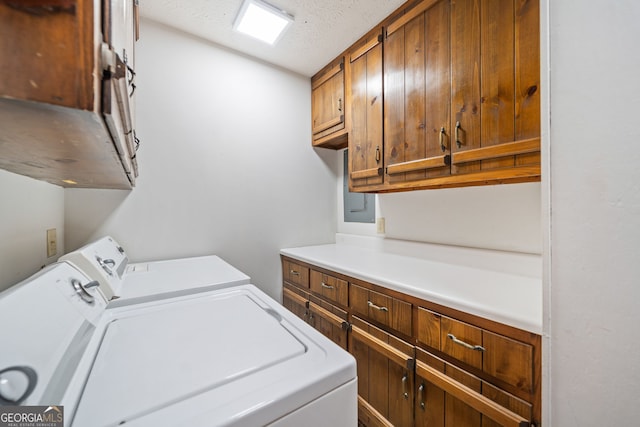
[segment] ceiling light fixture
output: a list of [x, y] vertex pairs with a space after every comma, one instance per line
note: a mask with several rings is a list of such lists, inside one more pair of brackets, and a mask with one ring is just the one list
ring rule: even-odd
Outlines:
[[294, 18], [288, 13], [261, 0], [245, 0], [233, 25], [233, 29], [267, 43], [273, 45], [279, 40], [286, 28], [290, 26]]

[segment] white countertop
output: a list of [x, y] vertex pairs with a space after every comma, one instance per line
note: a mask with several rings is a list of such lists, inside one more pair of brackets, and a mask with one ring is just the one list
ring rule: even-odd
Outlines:
[[[464, 249], [464, 257], [469, 258], [470, 262], [457, 259], [455, 264], [446, 262], [441, 259], [431, 259], [389, 252], [379, 247], [364, 247], [338, 243], [304, 247], [281, 249], [281, 254], [314, 265], [455, 309], [538, 334], [542, 333], [542, 279], [525, 271], [521, 275], [513, 271], [509, 256], [516, 258], [522, 254], [497, 254], [489, 269], [480, 267], [472, 260], [474, 250]], [[486, 257], [486, 251], [478, 250], [479, 258]], [[500, 262], [506, 263], [503, 271], [496, 267]]]

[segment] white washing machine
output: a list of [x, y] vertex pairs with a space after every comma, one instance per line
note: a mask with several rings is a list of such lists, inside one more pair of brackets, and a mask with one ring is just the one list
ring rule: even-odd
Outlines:
[[125, 250], [112, 238], [107, 236], [63, 256], [58, 260], [69, 262], [99, 282], [100, 291], [109, 303], [109, 307], [113, 307], [171, 297], [250, 283], [250, 277], [217, 256], [205, 256], [139, 263], [129, 263]]
[[108, 309], [90, 278], [70, 264], [61, 262], [0, 294], [0, 343], [0, 404], [63, 406], [65, 425], [77, 427], [130, 426], [156, 427], [161, 426], [357, 426], [357, 387], [355, 359], [251, 284]]

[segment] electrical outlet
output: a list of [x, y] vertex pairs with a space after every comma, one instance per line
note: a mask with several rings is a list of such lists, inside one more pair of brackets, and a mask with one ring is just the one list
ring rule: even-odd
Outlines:
[[47, 249], [47, 258], [54, 257], [57, 253], [57, 240], [56, 229], [54, 228], [52, 229], [48, 229], [46, 233]]
[[385, 218], [383, 217], [381, 217], [376, 220], [376, 232], [379, 234], [384, 234], [385, 232]]

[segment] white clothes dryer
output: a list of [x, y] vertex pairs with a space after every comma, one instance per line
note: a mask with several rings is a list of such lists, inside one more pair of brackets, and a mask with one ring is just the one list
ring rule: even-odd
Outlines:
[[63, 406], [65, 426], [81, 427], [132, 426], [144, 427], [173, 426], [357, 426], [357, 385], [355, 359], [251, 284], [107, 309], [89, 276], [63, 261], [0, 294], [0, 324], [5, 325], [0, 332], [0, 404]]
[[130, 263], [124, 249], [109, 235], [62, 256], [58, 261], [67, 261], [98, 281], [100, 291], [109, 303], [109, 308], [125, 305], [172, 297], [249, 283], [250, 277], [215, 255], [137, 263]]

